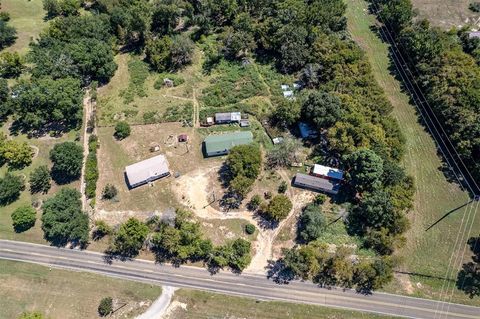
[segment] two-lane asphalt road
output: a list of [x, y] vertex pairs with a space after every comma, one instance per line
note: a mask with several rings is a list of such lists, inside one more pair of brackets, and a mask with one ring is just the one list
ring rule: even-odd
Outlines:
[[247, 274], [238, 275], [227, 272], [221, 272], [213, 276], [205, 269], [185, 266], [175, 267], [168, 265], [160, 265], [144, 260], [135, 260], [123, 262], [115, 261], [110, 264], [106, 263], [103, 254], [92, 252], [46, 246], [22, 242], [0, 240], [0, 259], [4, 259], [41, 264], [64, 269], [93, 272], [119, 278], [182, 288], [189, 288], [209, 291], [264, 300], [276, 300], [290, 302], [311, 304], [323, 306], [379, 313], [401, 317], [435, 319], [480, 319], [480, 308], [456, 304], [445, 304], [435, 301], [382, 293], [376, 293], [366, 296], [351, 290], [333, 289], [322, 289], [309, 282], [292, 282], [287, 285], [279, 285], [261, 275]]

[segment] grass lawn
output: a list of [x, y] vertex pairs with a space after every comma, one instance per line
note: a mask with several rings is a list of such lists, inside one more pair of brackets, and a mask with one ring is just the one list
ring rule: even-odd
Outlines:
[[[39, 194], [31, 195], [27, 186], [18, 200], [6, 206], [0, 206], [0, 238], [41, 243], [44, 243], [42, 229], [41, 231], [40, 213], [38, 213], [38, 218], [34, 227], [27, 231], [22, 233], [15, 233], [12, 226], [11, 214], [18, 206], [29, 205], [35, 202], [40, 203], [47, 198], [50, 197], [61, 188], [52, 181], [52, 187], [47, 194]], [[25, 135], [12, 136], [13, 139], [22, 142], [26, 142], [34, 147], [35, 155], [31, 165], [21, 170], [12, 171], [13, 174], [24, 176], [27, 182], [31, 171], [35, 168], [42, 165], [50, 166], [49, 153], [55, 144], [67, 141], [73, 141], [77, 133], [74, 130], [68, 133], [59, 138], [51, 138], [47, 136], [39, 139], [35, 138], [30, 139]], [[0, 129], [0, 132], [8, 135], [8, 124], [4, 124]], [[78, 181], [60, 187], [66, 187], [79, 188], [79, 182]], [[0, 176], [3, 176], [7, 171], [7, 166], [0, 167]]]
[[425, 18], [431, 21], [433, 25], [448, 29], [455, 27], [464, 26], [470, 24], [477, 28], [480, 26], [480, 14], [472, 12], [468, 7], [470, 3], [475, 2], [472, 0], [412, 0], [414, 7], [418, 10], [420, 18]]
[[[376, 80], [384, 90], [394, 107], [393, 116], [397, 119], [406, 138], [406, 147], [407, 151], [403, 163], [407, 170], [415, 178], [416, 188], [414, 208], [408, 215], [411, 222], [411, 228], [407, 234], [407, 246], [398, 252], [404, 261], [401, 270], [417, 274], [410, 278], [414, 294], [424, 297], [438, 298], [443, 283], [443, 279], [436, 279], [431, 277], [446, 278], [450, 257], [459, 255], [459, 259], [452, 270], [448, 274], [448, 278], [455, 279], [461, 264], [462, 253], [467, 240], [467, 234], [461, 233], [459, 237], [461, 245], [454, 248], [463, 216], [470, 211], [471, 206], [458, 210], [426, 233], [425, 229], [436, 221], [449, 211], [467, 202], [469, 198], [456, 184], [450, 183], [441, 171], [442, 164], [433, 139], [419, 122], [415, 108], [409, 101], [409, 97], [400, 89], [400, 83], [389, 73], [390, 61], [388, 54], [388, 45], [384, 43], [371, 31], [370, 27], [375, 21], [374, 17], [367, 13], [367, 3], [363, 0], [353, 0], [348, 2], [348, 24], [350, 32], [355, 40], [365, 51], [371, 63]], [[453, 301], [480, 305], [480, 299], [470, 300], [461, 292], [454, 288]], [[404, 292], [404, 285], [392, 284], [389, 290], [396, 292]], [[477, 214], [473, 230], [480, 228], [480, 214]], [[465, 257], [469, 258], [469, 250]]]
[[2, 0], [1, 5], [2, 11], [8, 12], [11, 18], [8, 25], [10, 25], [16, 28], [18, 37], [15, 44], [5, 50], [9, 51], [17, 51], [23, 54], [27, 52], [30, 41], [38, 36], [40, 32], [45, 28], [46, 24], [44, 20], [45, 12], [43, 9], [42, 0]]
[[127, 304], [111, 318], [130, 318], [144, 311], [161, 293], [162, 287], [110, 278], [105, 276], [81, 272], [74, 272], [49, 268], [44, 266], [10, 261], [0, 260], [0, 318], [15, 319], [24, 311], [39, 311], [51, 319], [57, 319], [98, 318], [97, 309], [100, 300], [104, 297], [112, 297], [115, 303], [120, 305]]
[[215, 318], [238, 318], [261, 319], [285, 319], [289, 318], [302, 319], [350, 319], [369, 318], [373, 319], [390, 318], [395, 318], [392, 317], [345, 310], [341, 310], [310, 305], [277, 302], [261, 301], [247, 298], [235, 297], [205, 292], [181, 289], [175, 293], [174, 300], [183, 304], [184, 309], [178, 306], [168, 317], [170, 319]]

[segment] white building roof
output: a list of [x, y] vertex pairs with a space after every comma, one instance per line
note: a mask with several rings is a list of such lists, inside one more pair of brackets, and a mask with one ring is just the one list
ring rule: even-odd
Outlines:
[[293, 97], [294, 94], [293, 91], [289, 90], [288, 91], [284, 91], [283, 94], [285, 98]]
[[129, 183], [132, 186], [148, 182], [148, 181], [156, 179], [156, 177], [164, 175], [170, 172], [169, 171], [168, 162], [164, 155], [159, 155], [131, 165], [130, 165], [125, 168]]
[[343, 171], [338, 169], [325, 166], [317, 164], [315, 164], [312, 173], [316, 175], [327, 176], [331, 178], [339, 180], [343, 180]]

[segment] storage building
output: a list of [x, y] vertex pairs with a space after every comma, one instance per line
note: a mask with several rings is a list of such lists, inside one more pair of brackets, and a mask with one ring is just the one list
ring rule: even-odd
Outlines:
[[233, 147], [239, 145], [249, 144], [253, 142], [253, 134], [249, 131], [244, 131], [242, 132], [230, 133], [218, 135], [211, 135], [204, 139], [205, 155], [208, 157], [212, 156], [216, 156], [228, 154], [229, 150]]
[[317, 164], [315, 164], [311, 172], [313, 176], [315, 176], [327, 179], [341, 181], [343, 180], [343, 171], [339, 169], [329, 167]]
[[314, 176], [300, 173], [297, 173], [294, 179], [293, 184], [298, 187], [309, 189], [315, 191], [319, 191], [335, 195], [338, 193], [340, 187], [340, 183], [334, 180], [330, 180]]
[[230, 112], [228, 113], [216, 113], [215, 116], [215, 123], [218, 124], [223, 124], [236, 122], [240, 122], [241, 118], [241, 113], [239, 112]]
[[132, 188], [139, 186], [170, 175], [169, 169], [168, 162], [164, 155], [159, 155], [143, 161], [130, 165], [125, 168], [125, 172], [128, 182], [129, 186]]

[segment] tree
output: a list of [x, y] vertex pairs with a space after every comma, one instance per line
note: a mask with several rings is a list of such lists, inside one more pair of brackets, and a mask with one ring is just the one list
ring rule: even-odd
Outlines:
[[149, 232], [149, 227], [135, 218], [131, 218], [121, 225], [119, 229], [115, 234], [111, 251], [116, 254], [127, 257], [133, 257], [137, 256], [144, 243], [145, 240]]
[[63, 188], [52, 197], [46, 200], [42, 206], [43, 213], [41, 218], [42, 222], [42, 227], [45, 239], [56, 246], [64, 246], [68, 243], [83, 246], [87, 245], [89, 236], [89, 223], [88, 216], [82, 210], [82, 204], [80, 199], [81, 195], [77, 190], [68, 188]]
[[30, 191], [32, 194], [37, 193], [47, 193], [51, 186], [51, 178], [50, 173], [47, 166], [45, 164], [34, 169], [30, 174], [29, 185], [30, 183]]
[[480, 2], [473, 2], [469, 4], [469, 9], [472, 11], [477, 13], [480, 12]]
[[297, 154], [301, 146], [301, 144], [298, 139], [294, 139], [287, 136], [282, 143], [276, 145], [268, 152], [267, 157], [267, 163], [270, 168], [281, 167], [289, 167], [292, 163], [297, 162]]
[[3, 20], [0, 20], [0, 50], [13, 44], [17, 38], [15, 27], [9, 26], [7, 22]]
[[119, 121], [115, 126], [115, 130], [114, 135], [117, 139], [121, 140], [126, 138], [126, 137], [130, 136], [131, 130], [131, 128], [129, 124], [125, 121]]
[[317, 128], [322, 129], [328, 129], [343, 117], [343, 107], [339, 98], [331, 94], [323, 92], [314, 91], [307, 96], [302, 105], [302, 115], [303, 119], [314, 123]]
[[108, 315], [113, 312], [113, 299], [110, 297], [104, 297], [100, 302], [100, 303], [98, 307], [98, 312], [100, 316], [104, 317]]
[[49, 77], [38, 78], [31, 81], [21, 81], [12, 88], [12, 95], [17, 96], [13, 100], [17, 116], [17, 123], [27, 130], [46, 130], [53, 124], [60, 124], [59, 127], [73, 128], [80, 124], [82, 119], [82, 100], [83, 94], [79, 80], [72, 78], [53, 79]]
[[356, 190], [360, 192], [374, 190], [381, 186], [381, 179], [383, 172], [383, 160], [374, 151], [367, 149], [361, 149], [346, 157], [346, 163], [351, 180]]
[[26, 231], [34, 226], [36, 221], [36, 212], [33, 207], [29, 206], [21, 206], [14, 210], [11, 215], [12, 220], [14, 229], [17, 233]]
[[278, 222], [286, 218], [293, 207], [292, 203], [288, 197], [284, 195], [275, 195], [269, 203], [265, 212], [266, 217], [272, 220]]
[[56, 144], [50, 152], [50, 159], [53, 163], [52, 172], [52, 176], [55, 181], [60, 184], [68, 183], [79, 178], [81, 173], [83, 158], [83, 151], [82, 147], [74, 142], [65, 142], [60, 144]]
[[220, 50], [223, 55], [228, 59], [233, 60], [240, 59], [247, 56], [251, 52], [256, 49], [256, 45], [253, 34], [250, 32], [239, 30], [235, 30], [229, 26], [222, 35], [222, 46]]
[[4, 178], [0, 178], [0, 205], [7, 205], [15, 201], [19, 198], [20, 194], [25, 188], [25, 184], [23, 179], [19, 176], [14, 175], [8, 172], [2, 177]]
[[252, 224], [249, 223], [245, 225], [245, 232], [250, 235], [254, 234], [256, 230], [255, 226]]
[[148, 39], [145, 47], [146, 60], [151, 66], [155, 70], [159, 72], [164, 72], [169, 68], [171, 61], [170, 62], [171, 56], [172, 39], [168, 36], [163, 37], [159, 38]]
[[171, 4], [157, 3], [154, 11], [152, 17], [152, 26], [151, 24], [152, 31], [159, 33], [161, 35], [165, 35], [173, 33], [174, 30], [178, 23], [178, 20], [181, 15], [181, 10], [176, 4]]
[[182, 34], [183, 35], [176, 35], [172, 37], [172, 42], [170, 47], [170, 51], [169, 68], [173, 70], [178, 70], [184, 66], [190, 64], [192, 60], [194, 45], [191, 39], [187, 36]]
[[273, 114], [273, 120], [280, 128], [288, 127], [296, 123], [300, 119], [301, 113], [301, 106], [298, 100], [294, 100], [282, 98], [277, 101], [275, 110]]
[[97, 220], [95, 223], [94, 232], [93, 230], [92, 236], [94, 240], [98, 240], [104, 237], [104, 236], [111, 235], [113, 232], [113, 230], [105, 221], [101, 220]]
[[287, 182], [283, 181], [282, 181], [278, 188], [278, 192], [282, 194], [283, 194], [287, 191], [288, 187], [288, 186]]
[[46, 12], [47, 10], [47, 17], [50, 19], [61, 15], [63, 16], [78, 15], [78, 11], [80, 8], [81, 0], [43, 0], [43, 7]]
[[18, 142], [14, 140], [7, 140], [5, 136], [0, 133], [0, 163], [5, 162], [8, 164], [11, 169], [21, 169], [31, 164], [33, 155], [33, 151], [31, 147], [25, 142]]
[[102, 192], [102, 198], [107, 199], [112, 199], [116, 197], [118, 193], [118, 192], [117, 188], [113, 185], [111, 184], [107, 184], [104, 188]]
[[413, 8], [411, 0], [394, 0], [392, 1], [382, 1], [381, 8], [379, 14], [382, 21], [386, 24], [389, 29], [393, 30], [393, 34], [398, 34], [399, 31], [403, 29], [410, 24], [414, 16], [413, 12]]
[[0, 78], [0, 121], [2, 121], [6, 116], [10, 114], [12, 110], [10, 100], [10, 90], [8, 85], [8, 81], [6, 79]]
[[468, 243], [470, 247], [471, 252], [473, 253], [472, 257], [472, 261], [463, 264], [462, 269], [458, 274], [457, 281], [457, 288], [461, 290], [471, 298], [476, 296], [480, 296], [480, 236], [469, 238]]
[[5, 51], [5, 52], [0, 53], [0, 77], [9, 78], [15, 78], [19, 76], [22, 72], [24, 68], [24, 59], [16, 52], [13, 53]]
[[262, 203], [262, 199], [260, 195], [256, 194], [254, 195], [253, 195], [248, 204], [248, 208], [251, 210], [255, 211]]
[[260, 171], [261, 161], [261, 155], [258, 146], [252, 145], [240, 145], [232, 148], [230, 151], [226, 161], [226, 166], [228, 173], [228, 183], [232, 191], [243, 197], [247, 195], [250, 190]]
[[301, 215], [300, 215], [298, 227], [299, 227], [299, 236], [303, 241], [308, 242], [318, 239], [322, 235], [325, 230], [327, 225], [327, 221], [322, 211], [321, 207], [314, 204], [310, 204], [303, 210]]

